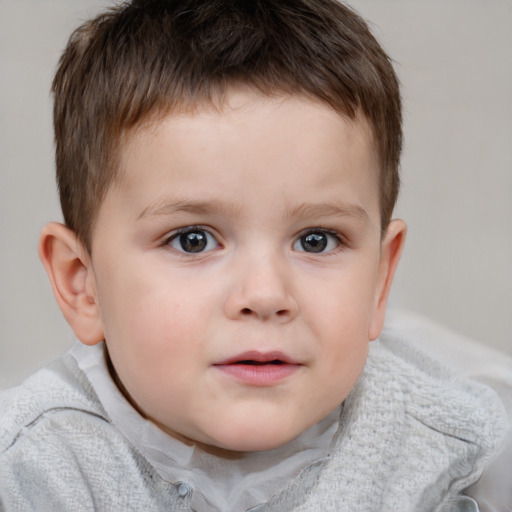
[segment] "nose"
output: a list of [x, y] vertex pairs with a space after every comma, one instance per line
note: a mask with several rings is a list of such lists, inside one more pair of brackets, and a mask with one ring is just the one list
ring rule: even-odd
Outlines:
[[291, 288], [292, 280], [290, 273], [278, 259], [270, 256], [262, 256], [240, 264], [234, 276], [233, 284], [225, 303], [226, 315], [232, 319], [257, 319], [261, 321], [271, 321], [281, 323], [287, 323], [294, 319], [300, 310]]

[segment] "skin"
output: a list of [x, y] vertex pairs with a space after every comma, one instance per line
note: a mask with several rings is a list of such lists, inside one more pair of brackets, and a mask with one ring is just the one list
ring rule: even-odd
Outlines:
[[[298, 96], [266, 97], [249, 90], [231, 91], [221, 108], [173, 114], [131, 132], [124, 143], [120, 178], [107, 193], [93, 230], [91, 255], [87, 252], [68, 228], [54, 223], [44, 228], [39, 249], [61, 309], [81, 342], [92, 345], [105, 339], [121, 388], [135, 407], [167, 433], [186, 442], [197, 443], [215, 452], [269, 450], [288, 442], [333, 411], [348, 395], [364, 367], [370, 342], [380, 334], [389, 290], [405, 237], [405, 224], [395, 219], [381, 235], [377, 182], [378, 165], [365, 119], [347, 120], [326, 105]], [[277, 351], [294, 362], [289, 374], [267, 385], [248, 383], [225, 372], [218, 364], [247, 351], [263, 354]], [[189, 237], [202, 237], [208, 243], [197, 252], [187, 252], [179, 235], [188, 229]], [[312, 252], [307, 234], [318, 239], [321, 252]]]

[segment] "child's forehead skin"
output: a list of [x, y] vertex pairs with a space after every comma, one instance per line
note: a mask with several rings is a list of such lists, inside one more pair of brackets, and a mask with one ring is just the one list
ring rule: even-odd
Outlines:
[[[121, 152], [121, 173], [116, 187], [131, 195], [129, 204], [136, 219], [146, 218], [149, 213], [187, 207], [198, 209], [197, 201], [200, 196], [203, 210], [208, 202], [218, 210], [240, 210], [244, 195], [250, 194], [253, 187], [265, 185], [266, 191], [275, 193], [283, 208], [282, 215], [317, 213], [322, 206], [364, 220], [379, 221], [378, 196], [378, 164], [372, 141], [371, 131], [365, 119], [359, 116], [352, 120], [343, 117], [325, 104], [299, 96], [268, 97], [249, 91], [234, 91], [230, 93], [222, 106], [198, 108], [193, 111], [171, 113], [162, 119], [143, 125], [127, 136]], [[218, 184], [222, 185], [223, 197], [212, 197], [205, 179], [205, 166], [210, 168]], [[347, 180], [348, 175], [352, 183], [345, 196], [327, 198], [324, 193], [334, 185], [339, 188], [338, 180]], [[145, 196], [143, 190], [149, 179], [159, 181], [161, 196]], [[244, 186], [232, 178], [234, 172], [244, 174]], [[362, 172], [363, 168], [375, 170], [369, 187], [367, 172]], [[173, 189], [173, 180], [180, 183], [180, 190]], [[314, 195], [320, 190], [324, 191], [322, 197]], [[303, 186], [308, 185], [307, 194]]]

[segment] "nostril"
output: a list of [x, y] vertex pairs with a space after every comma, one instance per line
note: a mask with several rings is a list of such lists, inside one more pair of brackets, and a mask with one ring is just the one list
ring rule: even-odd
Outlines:
[[[244, 308], [241, 310], [241, 314], [245, 316], [249, 316], [253, 314], [253, 310], [249, 308]], [[285, 316], [288, 314], [288, 310], [284, 309], [282, 310], [280, 310], [276, 311], [275, 315], [279, 317]]]

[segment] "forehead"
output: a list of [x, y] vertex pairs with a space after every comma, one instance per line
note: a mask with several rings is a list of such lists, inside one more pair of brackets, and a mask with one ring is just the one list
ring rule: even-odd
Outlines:
[[297, 129], [307, 138], [315, 128], [321, 128], [322, 132], [331, 136], [363, 140], [370, 157], [377, 159], [377, 154], [374, 145], [375, 139], [372, 127], [364, 114], [359, 109], [353, 119], [317, 98], [305, 95], [280, 92], [266, 94], [242, 84], [230, 86], [225, 92], [213, 93], [209, 99], [199, 99], [195, 103], [190, 100], [177, 105], [165, 106], [147, 115], [134, 127], [126, 131], [122, 139], [122, 155], [131, 150], [130, 146], [141, 146], [157, 135], [162, 126], [176, 125], [176, 135], [189, 129], [199, 135], [208, 131], [215, 131], [229, 126], [234, 129], [241, 126], [254, 125], [254, 132], [259, 132], [262, 139], [268, 135], [267, 128], [272, 127], [282, 130], [282, 134], [296, 135]]
[[153, 118], [129, 132], [121, 146], [119, 175], [115, 187], [118, 191], [132, 194], [131, 204], [145, 204], [144, 208], [149, 208], [160, 200], [154, 197], [142, 197], [150, 188], [153, 195], [158, 188], [164, 201], [175, 185], [182, 188], [185, 194], [202, 192], [208, 197], [210, 178], [221, 184], [224, 195], [234, 203], [262, 181], [266, 183], [265, 191], [274, 190], [293, 204], [294, 196], [314, 193], [317, 188], [327, 189], [331, 183], [351, 181], [346, 194], [354, 194], [356, 190], [359, 197], [351, 198], [367, 203], [378, 197], [378, 164], [371, 129], [363, 115], [350, 120], [325, 104], [299, 95], [266, 96], [246, 89], [233, 89], [220, 101], [176, 110]]

